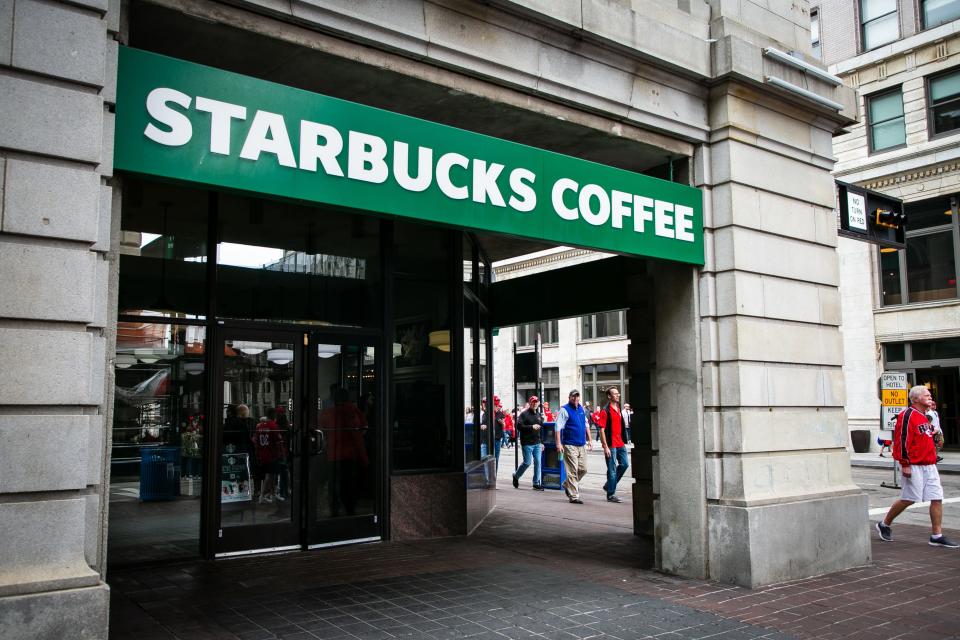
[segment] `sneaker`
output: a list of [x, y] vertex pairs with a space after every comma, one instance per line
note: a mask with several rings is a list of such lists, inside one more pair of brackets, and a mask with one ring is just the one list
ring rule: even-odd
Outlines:
[[545, 488], [541, 485], [534, 485], [533, 488], [533, 490], [538, 491], [545, 491]]
[[880, 539], [884, 541], [892, 541], [892, 528], [888, 525], [887, 525], [882, 521], [878, 521], [876, 526]]
[[519, 488], [519, 482], [518, 478], [514, 475], [512, 478], [512, 483], [514, 488], [517, 489]]
[[570, 498], [569, 501], [574, 504], [583, 504], [583, 502], [581, 499], [577, 498]]
[[616, 503], [620, 503], [622, 502], [620, 498], [615, 495], [611, 495], [606, 497], [608, 502]]
[[960, 548], [960, 543], [957, 543], [950, 540], [945, 536], [942, 536], [938, 538], [930, 537], [928, 544], [931, 546], [954, 549]]

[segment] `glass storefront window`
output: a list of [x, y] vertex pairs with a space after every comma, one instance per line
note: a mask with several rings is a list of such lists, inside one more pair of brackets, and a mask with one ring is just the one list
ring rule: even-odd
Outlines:
[[474, 349], [477, 338], [475, 326], [477, 308], [475, 302], [465, 295], [464, 307], [463, 348], [464, 414], [464, 432], [465, 462], [477, 461], [486, 454], [480, 435], [481, 429], [481, 413], [479, 392], [476, 375], [477, 368], [474, 353]]
[[953, 234], [949, 231], [945, 232], [909, 237], [906, 244], [907, 279], [910, 302], [918, 302], [953, 298], [957, 297], [957, 287], [953, 248]]
[[880, 249], [880, 263], [883, 304], [886, 305], [898, 304], [902, 303], [900, 261], [899, 254], [900, 252]]
[[452, 431], [450, 423], [451, 332], [449, 320], [449, 285], [445, 282], [397, 278], [395, 294], [395, 332], [392, 355], [394, 412], [392, 421], [393, 470], [402, 471], [449, 468], [452, 461]]
[[118, 305], [120, 314], [195, 319], [203, 318], [206, 312], [207, 298], [206, 286], [208, 193], [204, 191], [129, 179], [125, 182], [121, 220], [120, 259]]
[[110, 477], [109, 553], [111, 565], [199, 555], [201, 485], [204, 474], [203, 455], [207, 425], [204, 360], [206, 331], [203, 327], [141, 322], [118, 322], [115, 362], [115, 386]]
[[220, 194], [217, 260], [217, 312], [219, 317], [361, 327], [379, 326], [381, 322], [380, 222], [376, 219], [287, 203], [243, 197], [229, 194]]

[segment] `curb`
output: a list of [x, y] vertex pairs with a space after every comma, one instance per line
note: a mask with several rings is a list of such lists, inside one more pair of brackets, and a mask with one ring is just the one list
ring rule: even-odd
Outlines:
[[[874, 468], [893, 470], [893, 462], [890, 458], [884, 459], [879, 459], [875, 460], [861, 460], [851, 459], [851, 467]], [[947, 463], [943, 462], [938, 465], [939, 474], [960, 474], [960, 464], [956, 463]]]

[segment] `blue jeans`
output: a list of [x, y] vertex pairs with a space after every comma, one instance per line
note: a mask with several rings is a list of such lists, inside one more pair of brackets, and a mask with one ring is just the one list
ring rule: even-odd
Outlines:
[[617, 484], [621, 479], [628, 468], [628, 459], [626, 447], [610, 448], [611, 456], [607, 460], [607, 479], [604, 488], [608, 497], [615, 495]]
[[517, 469], [514, 475], [518, 480], [530, 466], [532, 461], [534, 471], [533, 486], [541, 486], [541, 444], [533, 445], [522, 445], [523, 462]]
[[501, 439], [495, 439], [494, 445], [495, 451], [495, 456], [497, 470], [499, 467], [499, 460], [502, 443]]

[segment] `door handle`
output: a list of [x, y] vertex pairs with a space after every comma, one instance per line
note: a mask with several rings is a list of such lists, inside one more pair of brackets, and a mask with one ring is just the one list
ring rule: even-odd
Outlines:
[[312, 429], [314, 436], [310, 439], [314, 445], [314, 456], [324, 452], [326, 444], [324, 431], [320, 429]]

